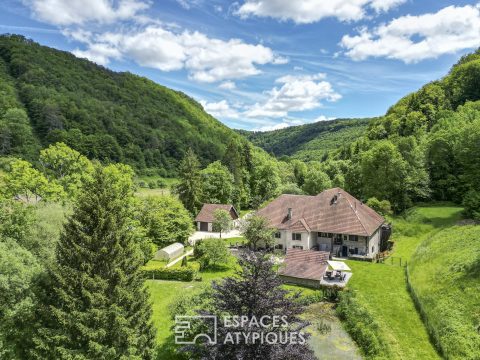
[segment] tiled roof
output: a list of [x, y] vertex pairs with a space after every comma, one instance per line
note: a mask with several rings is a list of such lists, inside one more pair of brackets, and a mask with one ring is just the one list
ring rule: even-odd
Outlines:
[[230, 213], [232, 208], [236, 216], [232, 219], [234, 220], [238, 218], [238, 215], [236, 209], [232, 206], [234, 205], [220, 204], [204, 204], [201, 210], [195, 219], [195, 221], [206, 222], [213, 222], [214, 218], [214, 212], [219, 209], [224, 210]]
[[[280, 196], [263, 208], [257, 211], [258, 215], [263, 216], [269, 220], [271, 226], [281, 230], [292, 229], [299, 230], [299, 220], [308, 231], [314, 231], [330, 233], [370, 236], [384, 223], [385, 219], [372, 209], [355, 198], [347, 192], [340, 188], [333, 188], [325, 191], [315, 196], [299, 195], [289, 195], [285, 194]], [[288, 218], [288, 209], [291, 208], [291, 219]]]
[[279, 275], [312, 280], [321, 280], [327, 268], [327, 261], [329, 258], [329, 252], [295, 249], [288, 249], [283, 265], [279, 268]]

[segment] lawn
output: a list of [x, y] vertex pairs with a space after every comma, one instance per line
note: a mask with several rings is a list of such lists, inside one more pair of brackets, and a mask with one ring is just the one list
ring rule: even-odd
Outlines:
[[[171, 317], [169, 307], [175, 300], [179, 294], [184, 294], [200, 292], [204, 286], [214, 280], [219, 280], [227, 276], [233, 275], [236, 265], [236, 258], [230, 255], [228, 264], [219, 266], [200, 272], [202, 281], [187, 282], [155, 280], [147, 280], [146, 283], [150, 293], [153, 306], [153, 321], [157, 331], [157, 343], [160, 349], [160, 353], [158, 359], [175, 359], [172, 334], [172, 327], [174, 323]], [[200, 266], [195, 262], [193, 257], [188, 257], [189, 265], [197, 268]], [[181, 266], [181, 261], [173, 266]]]
[[472, 360], [480, 358], [480, 226], [455, 226], [438, 233], [421, 244], [413, 256], [409, 266], [410, 280], [417, 300], [426, 319], [428, 329], [445, 358]]
[[[348, 286], [356, 292], [358, 299], [372, 315], [378, 323], [390, 349], [392, 359], [441, 359], [431, 343], [426, 329], [417, 311], [406, 286], [405, 267], [396, 265], [377, 264], [355, 261], [347, 261], [354, 274]], [[426, 239], [452, 224], [459, 219], [461, 208], [450, 206], [422, 206], [409, 210], [405, 216], [396, 218], [393, 223], [395, 245], [393, 255], [409, 261], [419, 244]]]

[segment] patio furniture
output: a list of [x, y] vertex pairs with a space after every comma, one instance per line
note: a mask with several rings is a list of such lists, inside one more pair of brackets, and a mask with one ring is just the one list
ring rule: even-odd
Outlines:
[[326, 271], [325, 275], [328, 279], [332, 279], [332, 271]]

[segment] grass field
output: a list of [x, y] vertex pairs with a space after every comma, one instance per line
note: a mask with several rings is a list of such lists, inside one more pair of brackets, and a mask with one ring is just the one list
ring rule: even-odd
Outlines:
[[427, 323], [427, 327], [444, 357], [448, 359], [469, 360], [480, 359], [480, 226], [455, 226], [438, 233], [425, 241], [418, 247], [409, 266], [410, 281], [415, 295]]
[[[365, 262], [349, 261], [349, 265], [352, 269], [353, 275], [349, 285], [356, 293], [358, 299], [361, 303], [372, 315], [378, 323], [387, 342], [391, 353], [389, 359], [441, 359], [430, 341], [428, 333], [416, 309], [413, 301], [407, 289], [405, 271], [403, 266], [383, 264], [374, 264]], [[459, 219], [461, 208], [450, 206], [425, 206], [412, 209], [403, 217], [395, 219], [393, 224], [395, 245], [393, 255], [409, 261], [420, 243], [444, 228], [450, 226]]]

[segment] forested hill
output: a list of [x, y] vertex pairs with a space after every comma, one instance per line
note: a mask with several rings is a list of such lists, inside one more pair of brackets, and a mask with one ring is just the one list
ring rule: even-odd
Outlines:
[[339, 145], [344, 143], [353, 141], [364, 134], [371, 119], [337, 119], [335, 120], [323, 121], [276, 130], [261, 132], [254, 132], [239, 130], [237, 131], [251, 141], [252, 143], [277, 156], [287, 156], [305, 161], [319, 160], [326, 157], [327, 154], [334, 150], [338, 149]]
[[128, 163], [139, 169], [154, 167], [164, 168], [164, 172], [172, 173], [188, 147], [192, 147], [204, 165], [221, 158], [232, 137], [241, 137], [205, 112], [200, 104], [184, 94], [159, 85], [145, 78], [128, 73], [117, 73], [68, 53], [43, 46], [17, 35], [1, 35], [0, 40], [0, 149], [0, 155], [13, 155], [35, 160], [39, 148], [61, 141], [91, 158]]

